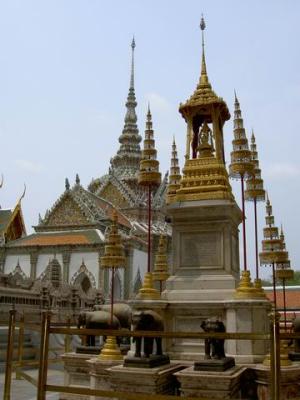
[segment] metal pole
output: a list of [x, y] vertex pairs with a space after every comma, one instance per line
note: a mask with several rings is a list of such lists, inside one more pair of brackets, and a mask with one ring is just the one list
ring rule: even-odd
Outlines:
[[277, 304], [276, 287], [276, 283], [275, 268], [275, 264], [273, 260], [272, 265], [272, 270], [273, 286], [273, 291], [274, 307], [276, 313], [277, 310]]
[[259, 271], [258, 254], [258, 240], [257, 223], [257, 200], [255, 196], [254, 201], [254, 208], [255, 226], [255, 252], [256, 270], [256, 279], [259, 279]]
[[283, 298], [284, 314], [284, 321], [285, 333], [287, 330], [287, 325], [286, 308], [286, 293], [285, 282], [285, 278], [282, 279], [283, 293]]
[[[18, 341], [18, 364], [19, 364], [18, 368], [20, 368], [22, 367], [23, 352], [24, 332], [24, 312], [23, 312], [20, 318], [19, 332]], [[22, 378], [19, 373], [18, 369], [16, 371], [16, 378], [17, 380], [21, 380]]]
[[151, 271], [151, 185], [149, 185], [148, 188], [148, 255], [147, 272], [150, 273]]
[[271, 359], [271, 383], [270, 381], [271, 387], [271, 400], [280, 400], [280, 345], [279, 328], [279, 324], [280, 314], [274, 310], [270, 315], [271, 323], [271, 330], [270, 334], [271, 340], [271, 347], [270, 351]]
[[241, 183], [242, 201], [242, 206], [243, 222], [242, 226], [243, 232], [243, 249], [244, 267], [244, 271], [247, 271], [247, 261], [246, 242], [246, 229], [245, 212], [245, 208], [244, 189], [244, 175], [241, 175]]
[[7, 352], [6, 357], [5, 378], [3, 400], [9, 400], [11, 399], [10, 395], [11, 389], [11, 381], [12, 369], [13, 355], [14, 335], [16, 316], [16, 311], [17, 310], [13, 309], [9, 311], [9, 326], [8, 335]]
[[45, 388], [47, 381], [48, 357], [49, 335], [49, 331], [51, 314], [47, 311], [42, 313], [42, 322], [41, 339], [40, 350], [39, 371], [37, 391], [37, 400], [46, 400], [46, 392]]
[[113, 323], [113, 311], [114, 295], [114, 281], [115, 267], [112, 267], [112, 271], [111, 286], [111, 308], [110, 323], [112, 329]]

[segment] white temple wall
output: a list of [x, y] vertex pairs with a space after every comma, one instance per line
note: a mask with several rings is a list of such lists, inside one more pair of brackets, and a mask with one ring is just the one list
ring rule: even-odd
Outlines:
[[134, 281], [138, 271], [139, 269], [142, 280], [143, 280], [147, 269], [147, 253], [137, 249], [134, 249], [133, 256], [132, 275], [132, 277], [133, 281]]
[[26, 276], [30, 277], [30, 256], [29, 254], [26, 254], [22, 255], [7, 255], [5, 259], [4, 269], [4, 273], [9, 274], [7, 273], [11, 273], [14, 270], [17, 265], [18, 261], [20, 266], [22, 270], [26, 275]]
[[75, 273], [78, 272], [79, 269], [83, 261], [85, 265], [89, 271], [94, 277], [96, 282], [100, 281], [99, 280], [99, 264], [98, 262], [99, 256], [97, 252], [83, 252], [77, 253], [77, 252], [71, 254], [69, 270], [69, 282], [70, 282]]

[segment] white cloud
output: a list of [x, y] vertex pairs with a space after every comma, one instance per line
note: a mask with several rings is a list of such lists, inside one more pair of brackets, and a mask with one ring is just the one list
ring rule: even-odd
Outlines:
[[20, 159], [16, 160], [15, 161], [16, 165], [21, 169], [26, 171], [34, 173], [38, 173], [42, 170], [42, 166], [40, 164], [32, 162], [32, 161], [29, 160]]
[[300, 166], [296, 164], [282, 163], [273, 163], [275, 164], [270, 164], [266, 166], [265, 166], [263, 174], [267, 177], [276, 179], [277, 178], [292, 178], [299, 177], [300, 175]]

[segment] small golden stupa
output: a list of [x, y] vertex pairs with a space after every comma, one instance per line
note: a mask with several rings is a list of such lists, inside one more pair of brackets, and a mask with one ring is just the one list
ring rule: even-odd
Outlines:
[[151, 270], [151, 222], [152, 218], [151, 197], [151, 190], [160, 184], [161, 180], [161, 174], [159, 171], [159, 161], [156, 159], [157, 153], [155, 146], [154, 133], [152, 126], [152, 118], [149, 105], [148, 108], [146, 124], [144, 146], [142, 153], [142, 158], [140, 162], [140, 169], [138, 177], [138, 183], [142, 186], [148, 187], [148, 249], [147, 272], [145, 275], [142, 287], [140, 288], [136, 298], [144, 300], [156, 300], [160, 299], [160, 294], [153, 286], [153, 280]]
[[[287, 254], [287, 259], [283, 262], [277, 263], [276, 266], [276, 271], [275, 276], [276, 274], [276, 279], [279, 279], [283, 281], [283, 285], [285, 285], [285, 281], [288, 280], [293, 279], [294, 275], [294, 272], [292, 268], [291, 269], [290, 261], [288, 257], [288, 251]], [[281, 226], [280, 238], [282, 246], [282, 251], [286, 251], [285, 237], [283, 232], [283, 228]]]
[[216, 95], [212, 88], [207, 75], [204, 47], [204, 35], [205, 23], [202, 17], [200, 25], [202, 32], [202, 59], [201, 74], [199, 82], [195, 91], [186, 103], [180, 105], [179, 110], [187, 124], [187, 136], [185, 160], [185, 164], [183, 170], [183, 175], [180, 184], [180, 188], [176, 190], [176, 196], [173, 201], [208, 200], [234, 200], [225, 165], [223, 134], [223, 126], [225, 122], [230, 119], [230, 114], [227, 106], [224, 100]]
[[171, 157], [171, 163], [170, 168], [169, 181], [167, 189], [166, 202], [168, 204], [172, 203], [176, 198], [176, 192], [180, 187], [181, 176], [177, 152], [177, 146], [176, 148], [175, 138], [173, 138], [172, 150]]
[[160, 237], [158, 251], [155, 258], [155, 264], [153, 273], [152, 273], [154, 282], [155, 281], [159, 281], [160, 283], [160, 287], [162, 290], [162, 282], [166, 281], [168, 279], [169, 275], [168, 270], [167, 249], [167, 238], [165, 235], [161, 235]]
[[[114, 273], [116, 268], [124, 268], [126, 264], [125, 254], [121, 236], [118, 232], [117, 221], [118, 223], [117, 212], [113, 211], [112, 220], [110, 231], [108, 235], [108, 238], [105, 244], [105, 249], [104, 256], [102, 256], [100, 260], [102, 268], [112, 268], [111, 297], [111, 325], [113, 318], [113, 306], [114, 298], [113, 294], [114, 282]], [[115, 336], [108, 336], [99, 356], [99, 360], [122, 360], [123, 358], [119, 347], [117, 344]]]

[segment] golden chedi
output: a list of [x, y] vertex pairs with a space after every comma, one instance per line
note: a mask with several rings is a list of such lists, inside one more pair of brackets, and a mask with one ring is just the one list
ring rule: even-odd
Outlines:
[[168, 270], [167, 249], [167, 238], [165, 235], [161, 235], [160, 238], [159, 242], [158, 251], [155, 258], [155, 262], [154, 269], [152, 274], [154, 282], [155, 281], [159, 281], [160, 283], [160, 287], [162, 290], [162, 282], [166, 281], [168, 279], [169, 275]]
[[176, 192], [176, 201], [203, 200], [234, 200], [225, 165], [223, 134], [223, 126], [226, 120], [230, 120], [230, 114], [226, 104], [223, 99], [217, 96], [213, 90], [208, 78], [206, 66], [204, 47], [204, 34], [205, 24], [202, 17], [200, 26], [202, 33], [202, 57], [201, 74], [199, 82], [195, 91], [186, 103], [180, 105], [179, 110], [187, 124], [187, 136], [185, 162], [180, 187]]
[[176, 148], [175, 137], [173, 140], [171, 158], [171, 163], [170, 170], [168, 187], [167, 188], [166, 203], [169, 204], [174, 201], [175, 201], [176, 197], [176, 192], [180, 187], [181, 176], [177, 152], [177, 146]]
[[[125, 267], [126, 263], [124, 248], [121, 236], [118, 231], [117, 223], [118, 221], [117, 217], [117, 213], [118, 212], [114, 211], [112, 217], [112, 221], [109, 234], [106, 242], [105, 247], [104, 256], [102, 256], [100, 260], [102, 268], [112, 268], [111, 291], [111, 326], [113, 319], [113, 308], [114, 298], [113, 294], [114, 282], [114, 277], [115, 269]], [[108, 336], [99, 356], [99, 360], [122, 360], [123, 358], [115, 336]]]

